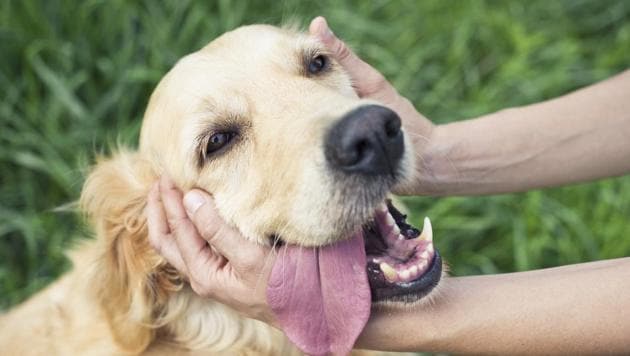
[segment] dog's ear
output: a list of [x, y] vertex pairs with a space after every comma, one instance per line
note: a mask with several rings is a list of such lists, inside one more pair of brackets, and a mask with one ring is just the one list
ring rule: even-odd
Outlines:
[[157, 179], [156, 173], [150, 162], [141, 158], [138, 153], [121, 151], [109, 159], [100, 159], [84, 185], [80, 201], [81, 209], [86, 213], [90, 223], [95, 230], [98, 249], [97, 264], [94, 269], [95, 298], [99, 301], [108, 319], [112, 333], [118, 344], [126, 351], [133, 353], [143, 352], [153, 338], [157, 318], [165, 313], [166, 301], [169, 293], [180, 288], [182, 282], [175, 270], [164, 262], [153, 250], [148, 241], [145, 208], [148, 191]]

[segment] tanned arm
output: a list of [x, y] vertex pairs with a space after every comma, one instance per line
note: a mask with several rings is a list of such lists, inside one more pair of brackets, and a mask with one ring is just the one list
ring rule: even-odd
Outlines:
[[356, 346], [363, 348], [394, 351], [437, 351], [474, 354], [527, 354], [624, 354], [630, 352], [630, 257], [526, 272], [495, 275], [450, 278], [443, 280], [442, 290], [432, 302], [420, 304], [408, 309], [395, 311], [379, 310], [374, 311]]
[[630, 70], [607, 80], [555, 99], [523, 107], [505, 110], [478, 118], [434, 127], [429, 141], [418, 154], [424, 158], [418, 162], [418, 178], [412, 194], [449, 195], [469, 195], [524, 191], [529, 189], [562, 185], [621, 175], [630, 172]]

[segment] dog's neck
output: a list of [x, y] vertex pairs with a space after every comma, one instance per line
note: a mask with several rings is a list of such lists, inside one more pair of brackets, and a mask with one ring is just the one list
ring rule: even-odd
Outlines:
[[[134, 315], [134, 306], [127, 310], [116, 310], [127, 319], [122, 324], [119, 316], [111, 314], [112, 305], [107, 305], [100, 295], [103, 287], [98, 282], [108, 279], [108, 272], [99, 265], [98, 241], [92, 240], [83, 244], [72, 256], [74, 268], [57, 281], [0, 319], [0, 343], [2, 349], [11, 350], [18, 354], [134, 355], [139, 354], [163, 355], [176, 353], [207, 354], [212, 355], [230, 352], [250, 351], [254, 354], [290, 354], [298, 352], [280, 331], [261, 322], [245, 318], [226, 306], [212, 300], [199, 297], [186, 285], [179, 290], [169, 292], [166, 304], [155, 310], [150, 320], [143, 319], [142, 314]], [[120, 330], [125, 330], [125, 338], [121, 340]], [[32, 339], [38, 339], [33, 346]]]

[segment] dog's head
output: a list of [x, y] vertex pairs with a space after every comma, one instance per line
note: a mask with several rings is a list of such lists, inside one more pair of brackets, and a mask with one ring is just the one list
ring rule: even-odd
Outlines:
[[202, 49], [181, 59], [161, 82], [152, 97], [143, 124], [140, 148], [142, 152], [160, 157], [166, 171], [183, 187], [201, 187], [212, 194], [223, 217], [241, 230], [246, 237], [262, 242], [277, 235], [285, 242], [309, 246], [319, 246], [342, 238], [372, 215], [393, 184], [408, 176], [413, 162], [405, 149], [399, 118], [391, 110], [357, 98], [347, 74], [330, 58], [321, 44], [306, 36], [268, 26], [248, 26], [226, 34]]
[[[138, 152], [121, 154], [113, 160], [100, 164], [89, 179], [83, 194], [84, 207], [94, 216], [102, 234], [116, 237], [118, 245], [129, 225], [138, 226], [132, 253], [114, 249], [126, 266], [139, 264], [125, 259], [149, 259], [154, 262], [141, 264], [142, 273], [156, 275], [155, 266], [168, 270], [147, 248], [141, 208], [148, 189], [159, 173], [167, 173], [183, 189], [198, 187], [212, 194], [219, 212], [228, 223], [237, 227], [248, 239], [265, 244], [279, 242], [304, 246], [322, 246], [342, 240], [358, 230], [364, 231], [368, 261], [367, 269], [374, 301], [395, 300], [416, 300], [428, 293], [439, 280], [441, 263], [432, 246], [430, 230], [423, 234], [405, 223], [405, 218], [385, 199], [395, 184], [403, 184], [412, 178], [414, 154], [396, 113], [378, 103], [358, 98], [346, 73], [319, 42], [306, 35], [270, 26], [245, 26], [223, 35], [200, 50], [181, 59], [159, 84], [152, 96], [144, 118]], [[116, 223], [125, 225], [111, 232]]]

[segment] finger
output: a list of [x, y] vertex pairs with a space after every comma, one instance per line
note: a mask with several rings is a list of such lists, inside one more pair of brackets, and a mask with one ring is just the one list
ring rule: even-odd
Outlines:
[[160, 195], [159, 184], [157, 181], [150, 190], [147, 199], [147, 205], [146, 210], [150, 240], [152, 236], [168, 235], [170, 231], [162, 205]]
[[166, 216], [160, 199], [159, 184], [156, 182], [149, 192], [146, 210], [149, 240], [151, 246], [182, 274], [187, 275], [187, 270], [175, 241], [171, 235]]
[[189, 215], [203, 239], [207, 241], [222, 255], [231, 261], [236, 261], [241, 263], [254, 260], [259, 257], [265, 252], [265, 248], [245, 239], [239, 231], [227, 225], [219, 215], [209, 194], [201, 190], [193, 189], [186, 194], [184, 198], [184, 204]]
[[168, 222], [173, 235], [175, 236], [175, 242], [188, 272], [194, 276], [199, 270], [204, 276], [209, 268], [217, 268], [216, 265], [221, 263], [222, 258], [213, 252], [207, 244], [205, 240], [200, 236], [192, 222], [188, 217], [182, 203], [182, 193], [167, 176], [163, 176], [160, 182], [160, 189], [161, 197]]
[[387, 83], [382, 75], [370, 65], [359, 58], [343, 41], [336, 37], [329, 27], [324, 17], [319, 16], [312, 20], [309, 29], [310, 34], [316, 37], [331, 51], [332, 55], [342, 66], [351, 77], [355, 83], [355, 88], [360, 97], [371, 95], [376, 91], [387, 88]]

